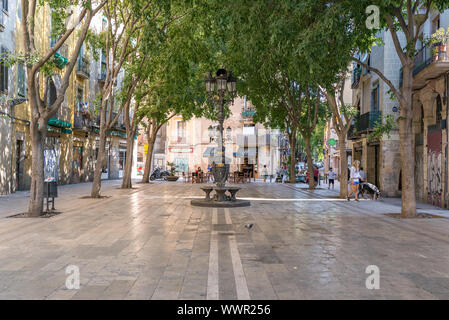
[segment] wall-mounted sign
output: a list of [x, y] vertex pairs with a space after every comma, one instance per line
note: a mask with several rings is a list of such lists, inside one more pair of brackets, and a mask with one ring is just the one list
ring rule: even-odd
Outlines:
[[328, 144], [331, 146], [335, 146], [336, 144], [336, 140], [332, 138], [328, 140]]
[[193, 147], [170, 147], [168, 148], [169, 152], [176, 153], [193, 153]]

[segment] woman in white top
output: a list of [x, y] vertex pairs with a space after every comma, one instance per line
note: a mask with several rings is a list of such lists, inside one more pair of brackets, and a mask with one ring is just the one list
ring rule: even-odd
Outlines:
[[262, 174], [264, 181], [265, 183], [268, 177], [268, 171], [266, 166], [265, 164], [262, 170]]
[[354, 160], [352, 168], [351, 166], [350, 177], [351, 187], [351, 191], [348, 196], [347, 199], [349, 201], [352, 194], [354, 194], [355, 198], [356, 201], [360, 201], [358, 199], [358, 191], [360, 182], [360, 178], [361, 178], [359, 170], [360, 166], [360, 161], [358, 160]]

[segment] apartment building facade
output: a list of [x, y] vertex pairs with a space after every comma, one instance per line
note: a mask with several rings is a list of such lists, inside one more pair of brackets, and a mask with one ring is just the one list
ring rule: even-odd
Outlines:
[[[430, 47], [421, 42], [418, 45], [418, 51], [415, 57], [415, 67], [413, 71], [414, 80], [413, 89], [413, 127], [415, 136], [415, 173], [416, 195], [419, 200], [445, 208], [449, 207], [448, 180], [448, 131], [447, 126], [449, 79], [449, 52], [447, 48], [447, 43], [437, 47]], [[423, 39], [427, 38], [443, 27], [446, 33], [449, 29], [449, 9], [443, 12], [433, 11], [423, 29]]]
[[[348, 139], [352, 141], [352, 160], [359, 160], [367, 176], [367, 181], [378, 186], [384, 196], [400, 196], [400, 176], [401, 172], [400, 165], [399, 140], [398, 130], [394, 129], [388, 134], [378, 137], [373, 137], [373, 132], [377, 124], [382, 121], [382, 117], [390, 115], [397, 119], [399, 115], [399, 109], [398, 102], [391, 99], [388, 86], [374, 73], [367, 69], [355, 64], [352, 71], [352, 84], [353, 94], [352, 103], [357, 109], [357, 115], [348, 133]], [[374, 46], [370, 54], [360, 58], [367, 64], [379, 70], [398, 87], [400, 80], [399, 72], [401, 64], [394, 47], [393, 41], [390, 33], [382, 30], [379, 35], [384, 41], [383, 46]]]
[[[279, 131], [264, 127], [263, 125], [254, 123], [253, 118], [256, 108], [244, 97], [235, 98], [234, 103], [230, 106], [231, 114], [224, 122], [225, 154], [226, 162], [230, 164], [230, 171], [246, 171], [251, 177], [260, 178], [262, 169], [266, 164], [269, 175], [275, 175], [280, 166], [280, 139], [281, 135]], [[187, 173], [195, 171], [199, 166], [204, 171], [217, 160], [218, 153], [217, 148], [217, 139], [219, 139], [216, 122], [203, 118], [194, 118], [185, 122], [180, 115], [172, 118], [167, 124], [166, 131], [166, 150], [165, 157], [166, 161], [173, 162], [176, 166], [178, 171]]]
[[[48, 133], [45, 143], [45, 176], [53, 176], [59, 184], [79, 183], [92, 180], [99, 146], [99, 120], [95, 110], [105, 78], [105, 53], [99, 52], [99, 59], [95, 60], [94, 55], [83, 46], [72, 74], [64, 101], [58, 112], [48, 123]], [[11, 98], [14, 105], [7, 112], [14, 120], [11, 129], [0, 122], [0, 130], [11, 130], [11, 136], [7, 144], [7, 159], [0, 158], [1, 172], [10, 173], [5, 180], [0, 181], [0, 194], [4, 194], [29, 189], [31, 181], [31, 163], [30, 108], [26, 100], [27, 94], [26, 70], [23, 65], [16, 65], [9, 68], [10, 80], [7, 91], [2, 94]], [[115, 128], [109, 131], [106, 160], [103, 166], [103, 179], [117, 179], [122, 176], [126, 154], [126, 133], [122, 116]], [[66, 65], [75, 47], [77, 36], [76, 30], [55, 54], [54, 59], [57, 69], [52, 76], [48, 78], [48, 97], [50, 105], [56, 98], [56, 91], [60, 88]], [[44, 52], [57, 41], [50, 36], [51, 22], [51, 9], [47, 6], [42, 6], [39, 11], [36, 25], [38, 30], [35, 41], [38, 48]], [[23, 51], [21, 36], [20, 0], [8, 1], [15, 3], [17, 8], [11, 32], [16, 38], [10, 51]], [[90, 27], [95, 33], [105, 28], [105, 19], [100, 13], [94, 17]], [[123, 77], [122, 71], [116, 83], [116, 91], [120, 88]], [[79, 8], [72, 8], [73, 13], [69, 19], [75, 19]], [[12, 18], [11, 13], [8, 18]]]
[[[414, 153], [415, 171], [405, 174], [413, 174], [415, 178], [416, 196], [418, 200], [443, 207], [449, 206], [448, 184], [448, 135], [447, 124], [449, 56], [446, 44], [437, 47], [426, 45], [426, 40], [441, 27], [447, 32], [449, 27], [449, 9], [443, 12], [432, 11], [423, 28], [421, 39], [418, 43], [413, 74], [413, 107]], [[353, 159], [360, 160], [367, 174], [367, 180], [377, 185], [385, 196], [399, 196], [401, 191], [399, 140], [398, 130], [394, 130], [387, 135], [373, 139], [372, 134], [377, 122], [387, 115], [392, 115], [396, 120], [400, 112], [399, 102], [390, 98], [389, 87], [378, 76], [355, 63], [352, 76], [353, 104], [360, 112], [347, 136], [353, 143]], [[402, 88], [402, 67], [394, 47], [390, 33], [385, 31], [381, 33], [384, 45], [373, 47], [371, 54], [361, 58], [370, 65], [377, 68], [398, 88]]]
[[[14, 118], [13, 93], [16, 68], [10, 67], [3, 63], [0, 63], [0, 146], [2, 146], [0, 153], [0, 194], [9, 193], [14, 190], [14, 180], [10, 178], [13, 176], [13, 167], [10, 165], [13, 160], [14, 148], [12, 150], [14, 138], [14, 126], [19, 120]], [[0, 54], [14, 50], [16, 41], [15, 30], [16, 20], [18, 19], [17, 4], [17, 0], [10, 1], [4, 0], [0, 2]]]

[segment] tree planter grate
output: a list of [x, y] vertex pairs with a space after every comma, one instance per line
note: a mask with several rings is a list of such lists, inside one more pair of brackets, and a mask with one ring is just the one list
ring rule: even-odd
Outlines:
[[62, 214], [62, 212], [56, 211], [52, 211], [54, 212], [43, 213], [45, 214], [35, 217], [33, 217], [27, 216], [27, 213], [21, 213], [9, 216], [6, 218], [49, 218]]

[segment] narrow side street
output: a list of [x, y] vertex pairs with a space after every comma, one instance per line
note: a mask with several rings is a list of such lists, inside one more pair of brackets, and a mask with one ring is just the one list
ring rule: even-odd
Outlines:
[[[24, 192], [0, 198], [0, 299], [449, 299], [449, 236], [449, 214], [446, 210], [425, 208], [418, 211], [441, 215], [441, 218], [402, 220], [383, 215], [401, 211], [394, 201], [372, 201], [348, 202], [336, 198], [338, 192], [321, 189], [311, 192], [302, 185], [250, 183], [244, 185], [239, 197], [251, 200], [251, 207], [236, 209], [216, 209], [192, 207], [189, 200], [203, 195], [198, 186], [179, 182], [173, 183], [135, 184], [134, 190], [119, 190], [119, 181], [110, 181], [104, 184], [103, 194], [111, 197], [99, 200], [79, 198], [89, 194], [90, 183], [62, 186], [55, 206], [62, 214], [49, 218], [5, 218], [26, 210], [27, 198]], [[380, 271], [380, 290], [367, 290], [365, 283], [368, 275], [365, 271], [369, 265], [376, 265]], [[81, 285], [79, 290], [66, 289], [66, 269], [70, 264], [79, 268]]]

